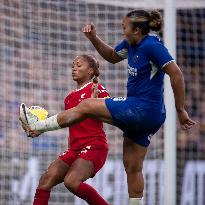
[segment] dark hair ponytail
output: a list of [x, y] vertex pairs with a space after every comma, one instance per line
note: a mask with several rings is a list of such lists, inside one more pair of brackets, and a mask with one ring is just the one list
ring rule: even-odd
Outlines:
[[162, 17], [160, 13], [157, 11], [155, 10], [150, 12], [149, 25], [150, 29], [154, 31], [160, 31], [162, 27], [163, 21], [162, 22]]
[[144, 10], [134, 10], [130, 12], [125, 16], [131, 19], [133, 29], [140, 28], [141, 28], [143, 36], [144, 35], [149, 34], [150, 30], [156, 31], [160, 31], [162, 27], [163, 22], [162, 19], [161, 14], [157, 11], [155, 10], [148, 12]]
[[100, 76], [99, 67], [99, 63], [96, 59], [96, 66], [97, 66], [95, 70], [94, 68], [94, 73], [93, 80], [92, 78], [93, 83], [97, 84], [99, 81], [99, 74]]

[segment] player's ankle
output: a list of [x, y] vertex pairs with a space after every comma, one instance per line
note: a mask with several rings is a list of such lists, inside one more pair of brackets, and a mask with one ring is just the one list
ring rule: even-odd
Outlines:
[[52, 116], [48, 118], [45, 120], [39, 121], [30, 126], [31, 128], [32, 129], [37, 131], [41, 133], [54, 130], [57, 130], [61, 128], [58, 123], [57, 119], [57, 115], [53, 115], [55, 116]]

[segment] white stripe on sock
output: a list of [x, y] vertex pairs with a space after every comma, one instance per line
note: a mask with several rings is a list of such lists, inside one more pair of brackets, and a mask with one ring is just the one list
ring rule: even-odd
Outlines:
[[129, 205], [143, 205], [142, 198], [129, 198]]

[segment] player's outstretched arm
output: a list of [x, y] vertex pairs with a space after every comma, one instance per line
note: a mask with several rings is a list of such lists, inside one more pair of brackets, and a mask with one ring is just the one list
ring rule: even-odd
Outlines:
[[171, 83], [172, 88], [174, 93], [175, 103], [176, 108], [178, 116], [179, 121], [183, 129], [188, 129], [192, 128], [194, 124], [196, 124], [189, 116], [184, 106], [185, 102], [185, 87], [183, 74], [178, 66], [175, 62], [173, 62], [169, 64], [164, 68], [165, 73], [166, 73], [169, 75]]
[[103, 58], [109, 62], [114, 64], [121, 61], [122, 59], [117, 55], [112, 47], [108, 45], [97, 36], [96, 31], [94, 24], [88, 24], [82, 28], [82, 31], [85, 35], [91, 42], [94, 46], [98, 52]]

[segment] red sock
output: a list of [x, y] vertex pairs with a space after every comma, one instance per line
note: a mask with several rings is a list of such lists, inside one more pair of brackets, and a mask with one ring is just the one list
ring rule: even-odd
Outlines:
[[109, 205], [98, 193], [94, 188], [89, 185], [85, 183], [83, 183], [81, 182], [75, 194], [75, 195], [84, 200], [90, 205]]
[[48, 201], [50, 197], [50, 191], [45, 190], [41, 189], [37, 189], [35, 195], [33, 203], [33, 205], [48, 205]]

